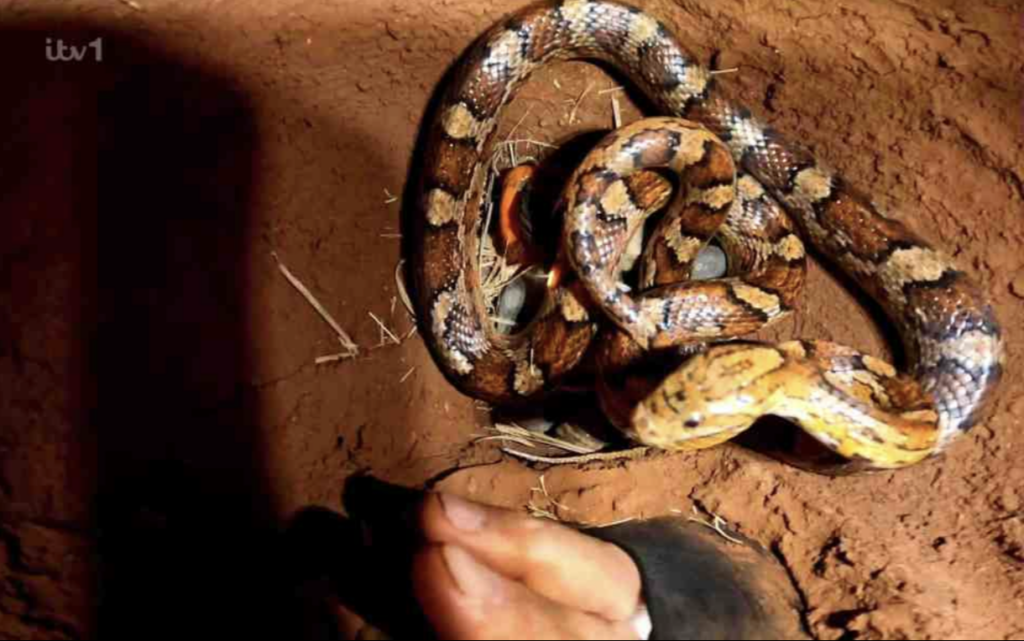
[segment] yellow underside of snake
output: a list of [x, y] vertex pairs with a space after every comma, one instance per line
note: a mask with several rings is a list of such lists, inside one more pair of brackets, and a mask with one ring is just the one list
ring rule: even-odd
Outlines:
[[[664, 449], [689, 450], [715, 446], [743, 432], [762, 416], [776, 415], [796, 423], [829, 449], [866, 467], [895, 469], [938, 454], [979, 419], [1001, 375], [1002, 343], [998, 323], [979, 289], [945, 256], [876, 207], [808, 153], [718, 94], [710, 74], [694, 63], [665, 26], [632, 7], [605, 0], [570, 0], [535, 4], [494, 27], [466, 54], [427, 130], [412, 264], [417, 307], [433, 357], [450, 380], [467, 394], [499, 404], [526, 404], [552, 389], [594, 352], [600, 371], [596, 381], [607, 416], [634, 440]], [[511, 337], [495, 332], [480, 291], [477, 250], [496, 126], [505, 106], [536, 67], [565, 57], [603, 60], [625, 74], [662, 114], [613, 132], [586, 157], [567, 185], [561, 251], [572, 272], [526, 329]], [[909, 358], [904, 374], [878, 359], [827, 342], [749, 343], [736, 341], [792, 312], [805, 275], [805, 242], [838, 267], [886, 310], [903, 337]], [[622, 286], [619, 268], [627, 244], [665, 200], [643, 191], [653, 170], [678, 176], [676, 195], [647, 240], [635, 293]], [[727, 277], [711, 281], [689, 280], [695, 256], [714, 237], [731, 258]], [[658, 381], [638, 382], [634, 367], [682, 346], [698, 352]]]

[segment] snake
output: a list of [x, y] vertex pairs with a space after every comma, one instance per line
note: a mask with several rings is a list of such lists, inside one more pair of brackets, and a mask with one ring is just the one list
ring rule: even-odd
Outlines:
[[[1000, 325], [980, 286], [948, 257], [799, 144], [790, 140], [720, 91], [717, 74], [699, 63], [665, 24], [639, 8], [614, 0], [543, 0], [505, 17], [478, 39], [455, 65], [425, 126], [414, 205], [411, 274], [414, 304], [431, 355], [446, 378], [462, 393], [495, 405], [526, 405], [552, 392], [597, 351], [602, 406], [614, 424], [641, 444], [674, 451], [704, 449], [729, 441], [769, 414], [789, 420], [840, 457], [869, 469], [901, 469], [941, 454], [988, 415], [1003, 371], [1004, 345]], [[489, 193], [498, 126], [507, 106], [537, 69], [565, 59], [600, 62], [625, 78], [656, 112], [652, 117], [610, 133], [586, 158], [565, 187], [566, 215], [559, 244], [562, 259], [570, 264], [574, 285], [551, 288], [542, 309], [523, 330], [510, 335], [495, 330], [481, 291], [478, 257]], [[802, 282], [806, 245], [877, 303], [897, 329], [906, 355], [902, 367], [828, 341], [799, 340], [777, 344], [741, 338], [790, 314]], [[652, 214], [635, 184], [651, 169], [681, 177], [673, 205], [645, 248], [638, 291], [629, 291], [620, 281], [617, 262], [630, 238]], [[744, 220], [760, 220], [752, 229], [761, 240], [754, 249], [732, 250], [730, 276], [702, 283], [686, 279], [697, 251], [723, 229], [742, 229]], [[659, 380], [618, 390], [613, 382], [645, 354], [685, 349], [690, 356]], [[754, 212], [780, 209], [768, 222]]]

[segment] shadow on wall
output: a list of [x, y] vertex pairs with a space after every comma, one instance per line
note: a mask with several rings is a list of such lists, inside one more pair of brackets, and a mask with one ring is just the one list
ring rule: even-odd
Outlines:
[[[17, 554], [0, 555], [0, 596], [0, 610], [11, 615], [8, 633], [28, 630], [55, 636], [137, 636], [181, 638], [197, 631], [332, 637], [332, 618], [291, 589], [274, 522], [259, 415], [240, 385], [249, 378], [246, 243], [261, 151], [249, 97], [234, 81], [125, 34], [105, 31], [88, 24], [53, 22], [0, 28], [0, 60], [6, 61], [0, 111], [6, 125], [0, 156], [0, 386], [0, 476], [0, 531], [17, 533], [27, 524], [38, 524], [98, 543], [98, 555], [87, 563], [85, 588], [55, 564], [51, 583], [34, 580]], [[87, 50], [82, 61], [58, 61], [56, 34], [65, 46], [103, 43]], [[23, 385], [37, 363], [57, 390]], [[59, 421], [44, 421], [50, 405], [58, 406]]]

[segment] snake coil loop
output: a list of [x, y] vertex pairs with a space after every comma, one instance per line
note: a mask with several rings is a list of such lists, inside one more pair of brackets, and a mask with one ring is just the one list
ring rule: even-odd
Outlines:
[[[767, 413], [791, 420], [837, 454], [876, 469], [911, 465], [939, 453], [982, 418], [1002, 374], [1003, 346], [999, 324], [979, 288], [948, 258], [897, 221], [882, 214], [872, 201], [795, 144], [719, 94], [711, 73], [693, 61], [667, 27], [639, 9], [611, 0], [563, 0], [540, 2], [513, 15], [484, 35], [464, 57], [428, 130], [412, 264], [416, 307], [433, 357], [450, 381], [466, 394], [497, 404], [521, 404], [555, 388], [579, 363], [609, 319], [620, 332], [613, 342], [636, 350], [731, 340], [767, 325], [791, 311], [804, 279], [804, 242], [833, 263], [879, 303], [899, 329], [909, 357], [907, 372], [848, 348], [820, 341], [712, 344], [626, 408], [607, 400], [608, 415], [628, 434], [643, 443], [676, 450], [706, 448], [734, 437]], [[604, 61], [627, 77], [661, 114], [612, 133], [584, 162], [566, 188], [568, 205], [562, 247], [588, 296], [582, 298], [567, 287], [556, 289], [534, 323], [511, 337], [494, 331], [482, 297], [477, 259], [481, 216], [498, 121], [517, 91], [538, 67], [566, 58]], [[630, 176], [650, 168], [668, 169], [682, 176], [686, 185], [648, 243], [642, 261], [643, 292], [628, 294], [616, 280], [616, 267], [627, 242], [649, 214], [630, 187]], [[686, 281], [697, 251], [717, 232], [740, 267], [719, 281]]]

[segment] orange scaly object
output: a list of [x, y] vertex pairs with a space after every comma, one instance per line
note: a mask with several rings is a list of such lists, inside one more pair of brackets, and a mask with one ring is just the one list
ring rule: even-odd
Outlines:
[[529, 252], [530, 239], [523, 227], [521, 216], [524, 203], [524, 195], [529, 188], [529, 184], [536, 173], [536, 168], [529, 165], [521, 165], [510, 170], [504, 177], [500, 205], [500, 234], [506, 253], [506, 258], [511, 262], [523, 262]]

